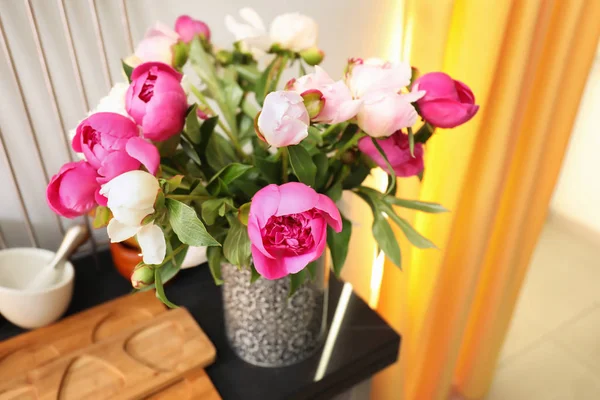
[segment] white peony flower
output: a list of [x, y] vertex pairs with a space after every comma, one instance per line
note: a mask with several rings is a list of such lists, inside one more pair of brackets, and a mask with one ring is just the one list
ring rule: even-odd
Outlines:
[[282, 48], [291, 50], [295, 52], [299, 52], [317, 46], [318, 26], [315, 20], [305, 15], [297, 13], [286, 13], [276, 17], [271, 24], [270, 29], [270, 37], [273, 42], [279, 44]]
[[251, 8], [243, 8], [238, 12], [243, 22], [239, 22], [232, 16], [228, 14], [225, 18], [225, 26], [234, 36], [236, 41], [240, 42], [242, 46], [242, 50], [251, 52], [256, 57], [263, 55], [269, 49], [272, 44], [264, 24], [260, 16]]
[[298, 13], [288, 13], [277, 16], [271, 23], [269, 32], [267, 32], [265, 25], [259, 15], [252, 8], [242, 8], [239, 13], [243, 22], [238, 22], [235, 18], [230, 15], [226, 16], [225, 21], [226, 27], [242, 45], [243, 50], [251, 52], [256, 57], [262, 56], [275, 42], [284, 49], [291, 50], [295, 52], [299, 52], [316, 46], [318, 34], [318, 25], [312, 18]]
[[131, 118], [127, 112], [125, 104], [126, 102], [126, 93], [129, 87], [129, 83], [119, 82], [114, 85], [107, 96], [103, 97], [95, 108], [88, 113], [88, 116], [100, 112], [110, 112], [115, 113]]
[[166, 252], [166, 242], [161, 228], [151, 223], [142, 226], [142, 219], [154, 212], [154, 203], [160, 187], [157, 179], [149, 173], [141, 170], [135, 170], [121, 174], [102, 186], [100, 193], [108, 198], [107, 205], [113, 216], [106, 230], [112, 242], [120, 242], [135, 235], [142, 251], [144, 264], [160, 264], [164, 259]]

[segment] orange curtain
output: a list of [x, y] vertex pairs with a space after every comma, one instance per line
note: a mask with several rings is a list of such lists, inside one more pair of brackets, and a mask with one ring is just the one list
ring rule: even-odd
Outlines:
[[412, 249], [399, 235], [403, 256], [403, 272], [386, 261], [379, 294], [378, 310], [403, 336], [400, 362], [375, 377], [371, 398], [376, 399], [432, 400], [447, 399], [483, 399], [491, 383], [495, 366], [530, 258], [541, 230], [600, 33], [600, 1], [596, 0], [406, 0], [404, 12], [404, 45], [412, 63], [425, 72], [441, 70], [466, 83], [472, 88], [481, 106], [479, 114], [469, 123], [457, 129], [437, 132], [427, 145], [425, 178], [422, 183], [412, 179], [400, 182], [401, 196], [441, 203], [452, 211], [444, 216], [403, 212], [419, 231], [439, 245], [439, 251]]

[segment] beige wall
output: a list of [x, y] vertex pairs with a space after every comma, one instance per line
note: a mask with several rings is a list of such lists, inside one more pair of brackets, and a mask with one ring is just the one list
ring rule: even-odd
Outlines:
[[591, 71], [567, 152], [551, 206], [552, 212], [580, 226], [600, 239], [600, 48], [598, 55]]

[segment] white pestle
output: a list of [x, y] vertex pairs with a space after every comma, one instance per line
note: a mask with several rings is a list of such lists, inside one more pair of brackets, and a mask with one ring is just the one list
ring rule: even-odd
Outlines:
[[82, 244], [89, 238], [89, 231], [85, 225], [74, 225], [67, 230], [63, 239], [54, 257], [30, 282], [25, 289], [27, 291], [35, 291], [44, 289], [51, 286], [56, 283], [60, 276], [65, 262], [70, 255]]

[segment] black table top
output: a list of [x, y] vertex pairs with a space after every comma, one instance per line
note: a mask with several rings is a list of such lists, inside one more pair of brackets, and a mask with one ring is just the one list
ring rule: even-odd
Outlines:
[[[351, 388], [396, 361], [401, 337], [390, 327], [353, 292], [348, 296], [342, 296], [344, 284], [334, 277], [330, 278], [328, 320], [330, 327], [335, 314], [342, 318], [339, 331], [330, 330], [328, 340], [332, 345], [326, 345], [316, 354], [304, 362], [284, 368], [264, 368], [251, 365], [237, 358], [227, 343], [223, 319], [223, 307], [219, 287], [215, 286], [206, 266], [181, 271], [173, 281], [166, 284], [165, 289], [168, 298], [175, 303], [187, 308], [217, 348], [217, 361], [206, 370], [223, 399], [258, 399], [262, 400], [295, 399], [328, 399]], [[113, 267], [109, 252], [101, 252], [98, 256], [100, 268], [96, 267], [91, 257], [85, 257], [75, 260], [76, 274], [74, 296], [67, 314], [72, 314], [130, 292], [130, 283], [121, 277]], [[0, 317], [0, 342], [24, 331]]]

